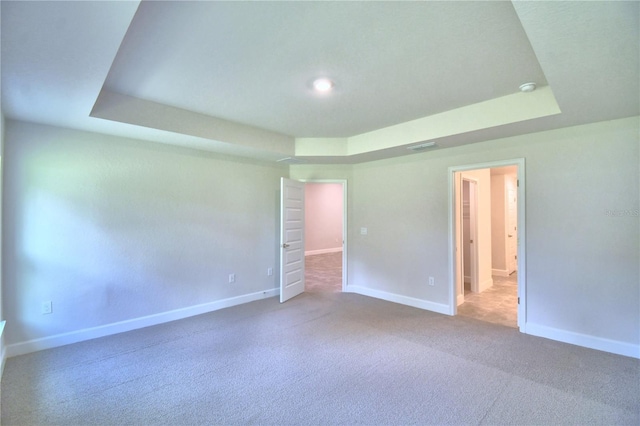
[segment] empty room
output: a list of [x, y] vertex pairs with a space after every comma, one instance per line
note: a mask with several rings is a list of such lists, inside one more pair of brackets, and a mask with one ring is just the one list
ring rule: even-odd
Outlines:
[[[1, 144], [0, 419], [1, 425], [196, 424], [640, 424], [640, 2], [429, 2], [1, 1]], [[496, 291], [508, 278], [512, 284], [506, 320], [472, 304]]]

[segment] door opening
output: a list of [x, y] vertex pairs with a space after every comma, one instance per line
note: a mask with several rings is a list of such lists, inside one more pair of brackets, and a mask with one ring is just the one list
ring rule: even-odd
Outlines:
[[455, 167], [450, 168], [450, 269], [451, 313], [474, 317], [483, 320], [519, 328], [524, 333], [526, 323], [524, 225], [524, 159], [510, 161]]
[[[305, 291], [345, 291], [347, 284], [347, 240], [346, 236], [347, 222], [347, 180], [314, 180], [298, 181], [282, 178], [280, 208], [281, 212], [280, 255], [280, 300], [283, 302]], [[307, 255], [311, 256], [329, 254], [329, 264], [320, 262], [320, 268], [307, 260]], [[333, 289], [321, 288], [323, 286], [314, 285], [314, 278], [316, 285], [322, 281], [333, 283]], [[308, 277], [308, 272], [316, 273], [316, 276]]]
[[478, 256], [477, 245], [475, 241], [477, 237], [477, 180], [462, 175], [462, 189], [461, 193], [462, 199], [462, 208], [461, 212], [462, 224], [462, 238], [461, 242], [462, 248], [461, 257], [462, 279], [461, 298], [458, 299], [458, 304], [464, 303], [464, 295], [466, 291], [479, 292], [478, 287]]
[[305, 269], [306, 291], [313, 292], [341, 292], [343, 288], [343, 277], [342, 273], [344, 252], [343, 246], [344, 238], [344, 191], [343, 182], [311, 181], [306, 181], [305, 190]]

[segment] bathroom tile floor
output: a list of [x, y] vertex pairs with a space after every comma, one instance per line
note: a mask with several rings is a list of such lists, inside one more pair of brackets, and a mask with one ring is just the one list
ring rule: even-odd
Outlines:
[[480, 320], [512, 327], [517, 327], [517, 271], [507, 277], [493, 276], [493, 286], [480, 293], [473, 293], [465, 289], [465, 302], [457, 307], [457, 314], [460, 315], [470, 317]]

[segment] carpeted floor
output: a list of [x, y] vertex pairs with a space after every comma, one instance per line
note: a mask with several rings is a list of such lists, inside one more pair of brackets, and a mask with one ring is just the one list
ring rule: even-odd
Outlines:
[[329, 253], [305, 256], [305, 291], [310, 292], [338, 292], [342, 291], [342, 252]]
[[507, 277], [493, 276], [493, 286], [480, 293], [473, 293], [467, 290], [465, 292], [465, 296], [464, 303], [457, 307], [457, 314], [473, 318], [484, 321], [511, 327], [517, 327], [517, 294], [518, 286], [516, 272]]
[[275, 297], [153, 327], [8, 359], [2, 383], [2, 425], [186, 425], [279, 424], [303, 425], [513, 424], [640, 425], [640, 361], [521, 334], [514, 329], [459, 316], [451, 317], [354, 294], [331, 292], [306, 292], [281, 305]]

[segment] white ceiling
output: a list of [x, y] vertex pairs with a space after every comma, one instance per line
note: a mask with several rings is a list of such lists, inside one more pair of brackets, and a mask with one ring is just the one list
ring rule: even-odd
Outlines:
[[[411, 153], [405, 147], [428, 139], [437, 142], [438, 149], [530, 132], [618, 118], [640, 115], [639, 58], [639, 2], [181, 2], [177, 1], [63, 2], [15, 2], [2, 0], [2, 112], [10, 118], [137, 138], [266, 160], [292, 156], [318, 163], [351, 163]], [[337, 85], [332, 93], [318, 96], [309, 85], [318, 76], [331, 77]], [[534, 80], [540, 89], [530, 94], [518, 93], [519, 84]]]

